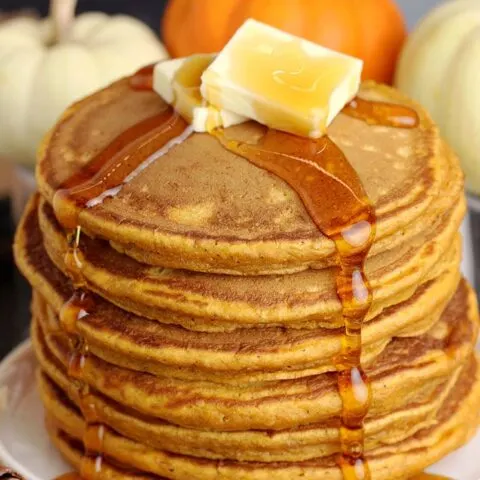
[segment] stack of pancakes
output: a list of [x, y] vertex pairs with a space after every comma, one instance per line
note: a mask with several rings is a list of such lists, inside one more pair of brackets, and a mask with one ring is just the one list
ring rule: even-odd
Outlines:
[[[52, 205], [55, 193], [63, 183], [130, 127], [166, 108], [155, 93], [133, 91], [125, 79], [75, 105], [66, 113], [41, 147], [37, 176], [40, 193], [30, 202], [17, 234], [15, 249], [18, 264], [33, 287], [32, 338], [40, 366], [39, 385], [51, 438], [69, 462], [79, 469], [81, 463], [95, 462], [95, 457], [83, 458], [87, 431], [81, 391], [86, 389], [104, 428], [101, 448], [103, 457], [100, 478], [137, 479], [341, 479], [339, 430], [342, 404], [337, 387], [335, 360], [341, 350], [344, 324], [335, 285], [337, 262], [333, 241], [321, 235], [296, 193], [285, 182], [223, 148], [214, 136], [195, 133], [151, 164], [113, 195], [82, 209], [79, 216], [81, 272], [90, 303], [76, 320], [75, 332], [89, 348], [82, 360], [82, 381], [68, 375], [75, 345], [58, 316], [75, 291], [64, 258], [70, 246]], [[373, 480], [409, 478], [468, 440], [480, 421], [480, 368], [474, 350], [478, 328], [476, 297], [459, 273], [461, 246], [458, 231], [465, 209], [462, 174], [455, 158], [426, 114], [416, 105], [420, 126], [409, 130], [370, 125], [340, 113], [328, 132], [355, 168], [377, 212], [376, 237], [365, 266], [374, 299], [363, 327], [362, 364], [371, 381], [373, 398], [365, 424], [365, 450]], [[366, 83], [359, 94], [363, 98], [412, 105], [393, 89]], [[234, 136], [254, 142], [261, 127], [252, 123], [234, 127]]]

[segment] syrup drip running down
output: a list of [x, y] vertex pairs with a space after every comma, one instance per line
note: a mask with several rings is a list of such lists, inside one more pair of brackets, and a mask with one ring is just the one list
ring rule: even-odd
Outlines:
[[[268, 130], [256, 145], [229, 140], [224, 131], [218, 130], [215, 134], [222, 144], [231, 151], [242, 156], [255, 165], [276, 175], [289, 184], [300, 197], [312, 219], [322, 233], [335, 243], [339, 268], [336, 278], [337, 294], [341, 302], [344, 327], [342, 350], [336, 361], [339, 393], [343, 403], [340, 433], [341, 453], [338, 463], [346, 480], [367, 480], [371, 478], [368, 464], [364, 456], [364, 431], [363, 424], [371, 402], [371, 385], [361, 365], [362, 341], [362, 326], [372, 301], [372, 291], [365, 273], [365, 261], [375, 236], [376, 223], [375, 210], [366, 193], [359, 178], [343, 153], [329, 137], [323, 137], [317, 140], [299, 137], [278, 131]], [[412, 128], [418, 126], [418, 117], [415, 111], [402, 106], [356, 99], [344, 109], [344, 113], [371, 124], [403, 128]]]
[[322, 233], [335, 242], [340, 267], [336, 280], [338, 294], [342, 304], [342, 311], [345, 323], [345, 333], [343, 341], [343, 350], [337, 362], [339, 391], [343, 401], [343, 414], [341, 432], [342, 456], [339, 461], [346, 479], [370, 479], [368, 467], [363, 458], [363, 420], [367, 413], [371, 398], [370, 385], [360, 365], [362, 323], [371, 303], [371, 290], [364, 272], [364, 262], [375, 235], [375, 212], [356, 173], [342, 152], [328, 136], [317, 140], [297, 137], [290, 134], [272, 130], [268, 130], [260, 142], [254, 145], [229, 141], [222, 132], [216, 134], [226, 148], [246, 158], [254, 164], [276, 175], [288, 183], [299, 195], [312, 219]]
[[82, 275], [83, 259], [82, 253], [79, 248], [79, 245], [81, 233], [81, 228], [77, 225], [75, 228], [67, 233], [67, 237], [68, 249], [64, 259], [65, 266], [70, 275], [72, 283], [76, 289], [84, 288], [84, 279]]
[[[339, 392], [343, 402], [342, 425], [340, 430], [341, 452], [338, 463], [346, 480], [369, 480], [371, 476], [364, 455], [364, 436], [363, 423], [371, 401], [370, 383], [361, 366], [362, 338], [362, 326], [372, 300], [372, 293], [364, 270], [366, 257], [375, 237], [376, 220], [374, 209], [356, 173], [341, 150], [330, 138], [308, 139], [269, 129], [257, 145], [230, 141], [223, 130], [213, 132], [226, 148], [244, 157], [256, 165], [282, 178], [297, 192], [319, 230], [335, 243], [339, 268], [336, 280], [337, 293], [341, 303], [345, 329], [341, 352], [337, 360]], [[125, 131], [89, 163], [65, 182], [57, 192], [53, 201], [56, 216], [65, 228], [79, 232], [79, 216], [82, 210], [98, 205], [106, 198], [116, 196], [123, 185], [129, 181], [144, 168], [190, 135], [191, 130], [183, 119], [169, 109], [159, 115], [145, 120]], [[418, 117], [415, 111], [399, 105], [356, 99], [344, 108], [344, 113], [370, 124], [412, 129], [418, 125]], [[62, 323], [67, 331], [74, 331], [79, 316], [87, 314], [92, 305], [89, 295], [78, 289], [68, 305], [64, 307]], [[87, 422], [92, 428], [86, 432], [85, 439], [92, 448], [87, 450], [87, 456], [93, 451], [101, 452], [103, 432], [87, 390], [83, 396], [86, 400], [82, 409]], [[70, 375], [81, 380], [84, 365], [88, 358], [88, 345], [80, 341], [70, 365]], [[153, 69], [150, 65], [132, 77], [130, 84], [135, 91], [151, 89]], [[68, 265], [81, 265], [82, 257], [76, 240]], [[94, 478], [100, 478], [96, 472], [84, 472]], [[91, 466], [97, 462], [81, 462]]]
[[[75, 288], [74, 294], [63, 306], [60, 313], [60, 321], [63, 331], [69, 335], [72, 351], [69, 361], [68, 372], [69, 377], [76, 380], [81, 411], [86, 423], [86, 428], [83, 439], [85, 451], [80, 468], [80, 476], [75, 473], [66, 474], [58, 479], [67, 480], [102, 478], [103, 446], [105, 427], [102, 423], [89, 387], [84, 378], [89, 354], [88, 344], [78, 333], [77, 323], [95, 309], [95, 302], [93, 296], [85, 290], [86, 284], [82, 271], [83, 265], [83, 255], [80, 248], [81, 228], [79, 224], [79, 215], [83, 209], [92, 207], [103, 202], [105, 198], [118, 194], [123, 185], [132, 179], [152, 162], [189, 136], [191, 131], [186, 122], [170, 108], [157, 115], [149, 118], [126, 130], [87, 164], [64, 182], [55, 194], [53, 204], [56, 216], [67, 232], [68, 249], [64, 259], [66, 270]], [[131, 80], [131, 86], [136, 90], [150, 90], [153, 65], [139, 71]]]
[[63, 306], [60, 313], [60, 323], [64, 332], [69, 335], [70, 346], [72, 351], [68, 366], [68, 374], [70, 378], [75, 379], [76, 383], [80, 409], [86, 423], [86, 428], [83, 438], [85, 453], [80, 466], [80, 474], [86, 478], [100, 478], [103, 459], [103, 445], [104, 427], [101, 423], [88, 385], [84, 380], [84, 373], [88, 357], [88, 346], [84, 339], [78, 334], [77, 324], [80, 319], [88, 315], [94, 307], [94, 301], [92, 296], [84, 290], [85, 282], [82, 274], [83, 258], [79, 247], [81, 234], [81, 229], [77, 226], [74, 230], [67, 234], [68, 248], [64, 259], [66, 268], [75, 289], [74, 294]]

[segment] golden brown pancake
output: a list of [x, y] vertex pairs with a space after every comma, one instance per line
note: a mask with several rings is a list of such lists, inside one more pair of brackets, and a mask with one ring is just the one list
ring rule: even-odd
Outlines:
[[[222, 146], [215, 135], [193, 134], [159, 157], [126, 182], [80, 206], [71, 226], [78, 223], [77, 245], [68, 244], [56, 192], [128, 128], [165, 110], [166, 106], [153, 92], [134, 91], [126, 78], [72, 106], [41, 145], [37, 173], [40, 194], [31, 200], [16, 235], [15, 253], [18, 264], [34, 288], [32, 307], [32, 342], [40, 365], [39, 384], [52, 440], [76, 468], [94, 460], [96, 450], [105, 460], [101, 478], [186, 480], [341, 479], [338, 457], [350, 458], [344, 447], [347, 416], [366, 434], [363, 449], [374, 480], [408, 478], [468, 440], [480, 419], [480, 363], [473, 353], [480, 325], [475, 295], [465, 281], [459, 281], [460, 243], [458, 229], [465, 211], [462, 175], [458, 161], [422, 108], [391, 88], [365, 83], [359, 97], [414, 107], [419, 117], [419, 127], [406, 129], [372, 125], [340, 113], [327, 132], [356, 172], [376, 212], [367, 211], [369, 222], [377, 230], [371, 249], [349, 247], [348, 255], [336, 254], [334, 243], [320, 233], [296, 192], [287, 183]], [[252, 121], [223, 131], [227, 140], [255, 143], [266, 129]], [[89, 437], [94, 423], [105, 433], [101, 446], [92, 447]], [[352, 362], [346, 344], [362, 346], [361, 361]], [[353, 407], [338, 386], [346, 380], [352, 383]], [[372, 398], [367, 402], [369, 382], [354, 380], [363, 368], [370, 381]], [[344, 274], [353, 265], [361, 275], [361, 286], [355, 284], [354, 274]], [[370, 307], [365, 317], [355, 312], [362, 302]], [[367, 301], [355, 294], [356, 287], [365, 290]], [[344, 292], [352, 289], [352, 306]], [[363, 321], [361, 335], [354, 321]], [[368, 402], [368, 415], [359, 413]]]
[[[228, 432], [184, 428], [150, 416], [143, 416], [137, 412], [113, 401], [92, 390], [89, 398], [92, 400], [103, 424], [128, 437], [157, 449], [201, 458], [267, 462], [284, 461], [301, 461], [335, 454], [340, 452], [339, 433], [339, 420], [334, 418], [322, 423], [309, 425], [280, 431], [268, 431], [256, 430]], [[434, 424], [437, 413], [452, 390], [457, 384], [461, 371], [459, 368], [449, 380], [439, 385], [432, 396], [422, 403], [414, 402], [384, 416], [368, 419], [365, 425], [366, 438], [365, 447], [367, 451], [383, 446], [397, 443]], [[65, 373], [52, 362], [49, 368], [58, 385], [43, 371], [39, 376], [39, 386], [43, 403], [53, 408], [55, 397], [67, 395], [71, 403], [79, 409], [81, 400], [78, 390]]]
[[[322, 265], [334, 252], [333, 243], [321, 235], [296, 194], [283, 181], [223, 148], [214, 137], [207, 134], [195, 134], [153, 163], [122, 189], [119, 194], [94, 207], [82, 210], [79, 222], [86, 232], [115, 242], [120, 249], [141, 259], [164, 267], [206, 271], [238, 273], [284, 272], [302, 269], [315, 264]], [[462, 181], [457, 159], [450, 154], [438, 135], [438, 131], [423, 109], [398, 92], [385, 86], [368, 83], [363, 85], [359, 95], [365, 98], [415, 106], [420, 118], [420, 128], [408, 130], [369, 125], [340, 113], [329, 129], [329, 134], [344, 152], [361, 179], [378, 215], [375, 254], [389, 249], [388, 237], [402, 231], [395, 241], [408, 241], [410, 234], [408, 226], [421, 218], [428, 224], [429, 208], [435, 208], [436, 201], [449, 196], [455, 201], [460, 195]], [[127, 80], [122, 80], [72, 106], [43, 143], [39, 153], [37, 179], [41, 193], [51, 205], [55, 191], [67, 178], [88, 162], [117, 136], [132, 125], [165, 109], [165, 105], [156, 93], [132, 91]], [[232, 128], [231, 134], [248, 141], [258, 136], [260, 126], [250, 123]], [[414, 234], [423, 223], [417, 222]]]
[[[205, 333], [186, 330], [182, 327], [153, 322], [124, 311], [95, 296], [95, 309], [77, 323], [78, 330], [87, 340], [93, 352], [105, 360], [132, 368], [156, 374], [168, 374], [182, 378], [203, 378], [213, 380], [218, 377], [223, 381], [228, 381], [232, 374], [246, 382], [269, 378], [278, 379], [311, 374], [334, 369], [330, 359], [339, 351], [342, 332], [338, 329], [319, 328], [306, 330], [278, 328], [269, 328], [252, 335], [250, 330], [238, 329], [232, 332]], [[370, 352], [372, 360], [393, 336], [422, 334], [437, 321], [457, 284], [458, 270], [453, 268], [420, 287], [408, 301], [388, 309], [365, 326], [364, 333], [364, 353]], [[54, 266], [45, 252], [35, 215], [31, 215], [25, 234], [17, 242], [17, 261], [23, 272], [42, 296], [50, 302], [50, 307], [43, 305], [44, 315], [49, 314], [51, 322], [56, 323], [56, 315], [73, 293], [72, 285]]]
[[[327, 327], [340, 327], [343, 321], [341, 317], [341, 305], [335, 289], [335, 279], [336, 269], [308, 270], [288, 275], [246, 276], [234, 276], [191, 272], [186, 270], [171, 270], [142, 264], [112, 249], [108, 243], [83, 236], [80, 245], [82, 256], [82, 274], [89, 288], [113, 303], [129, 311], [166, 322], [170, 315], [172, 324], [178, 321], [170, 313], [183, 316], [206, 317], [217, 326], [221, 323], [257, 326], [262, 324], [292, 326], [312, 321]], [[458, 264], [459, 240], [457, 232], [463, 213], [463, 206], [460, 202], [459, 208], [441, 218], [437, 227], [426, 235], [421, 235], [412, 243], [373, 257], [366, 263], [366, 271], [373, 293], [373, 302], [366, 320], [371, 319], [385, 308], [410, 297], [420, 284], [433, 278], [452, 266]], [[45, 241], [46, 251], [56, 266], [67, 275], [67, 270], [64, 260], [68, 247], [64, 232], [56, 221], [51, 208], [44, 202], [39, 203], [39, 222]]]
[[[69, 436], [58, 428], [53, 420], [46, 418], [46, 424], [47, 430], [53, 442], [64, 457], [73, 467], [79, 470], [84, 462], [90, 465], [90, 471], [95, 471], [95, 458], [89, 458], [84, 456], [84, 447], [81, 441]], [[109, 458], [103, 457], [101, 470], [102, 480], [169, 480], [162, 477], [146, 473], [142, 473], [131, 468], [119, 465], [118, 462]], [[84, 480], [88, 480], [87, 476], [83, 476]]]
[[[474, 432], [480, 420], [480, 380], [478, 359], [472, 359], [467, 365], [456, 386], [445, 400], [442, 407], [436, 415], [436, 422], [431, 427], [420, 430], [411, 437], [395, 444], [377, 448], [367, 453], [368, 461], [375, 480], [398, 480], [417, 474], [429, 465], [467, 441]], [[185, 480], [193, 478], [212, 480], [220, 478], [231, 479], [246, 478], [265, 479], [270, 478], [290, 480], [299, 478], [317, 480], [328, 478], [342, 480], [342, 475], [335, 462], [335, 457], [317, 458], [302, 462], [281, 463], [241, 462], [225, 460], [220, 461], [201, 459], [157, 450], [122, 436], [107, 428], [103, 441], [104, 451], [107, 457], [153, 475], [164, 475], [174, 480]], [[51, 436], [59, 449], [75, 462], [73, 443], [77, 448], [85, 430], [85, 424], [73, 405], [64, 397], [58, 395], [47, 406]]]
[[[306, 330], [275, 328], [264, 329], [253, 336], [251, 330], [241, 329], [226, 333], [214, 333], [192, 332], [180, 327], [159, 324], [133, 316], [129, 317], [119, 311], [119, 316], [105, 318], [96, 314], [84, 316], [77, 324], [77, 329], [88, 344], [91, 352], [108, 362], [131, 369], [163, 376], [169, 376], [186, 380], [201, 379], [223, 383], [236, 382], [248, 383], [263, 380], [279, 380], [312, 375], [335, 370], [332, 358], [340, 352], [342, 331], [325, 329]], [[393, 334], [387, 330], [396, 326], [397, 337], [405, 335], [395, 321], [410, 313], [410, 309], [415, 310], [416, 303], [409, 302], [408, 310], [394, 307], [369, 325], [368, 334], [383, 337], [363, 346], [362, 361], [364, 365], [371, 365], [391, 340]], [[37, 317], [48, 323], [53, 330], [61, 328], [56, 314], [37, 293], [33, 308]], [[430, 315], [408, 328], [408, 336], [419, 336], [436, 323], [444, 308], [444, 303]], [[430, 289], [421, 290], [422, 296], [428, 297], [431, 293]]]
[[[186, 381], [168, 376], [164, 377], [139, 372], [113, 365], [89, 353], [83, 364], [82, 373], [85, 382], [106, 396], [144, 414], [154, 416], [182, 426], [227, 431], [254, 429], [280, 430], [323, 421], [340, 413], [342, 405], [338, 392], [335, 372], [289, 380], [252, 383], [222, 384], [199, 380]], [[475, 297], [472, 291], [464, 287], [449, 305], [438, 323], [425, 335], [414, 338], [395, 338], [384, 350], [371, 367], [366, 369], [372, 384], [372, 401], [369, 416], [382, 416], [411, 402], [426, 399], [461, 366], [474, 348], [478, 332], [478, 315]], [[72, 353], [71, 344], [64, 336], [49, 332], [39, 319], [34, 319], [32, 333], [36, 353], [43, 368], [49, 373], [49, 360], [53, 355], [60, 364], [67, 368]]]

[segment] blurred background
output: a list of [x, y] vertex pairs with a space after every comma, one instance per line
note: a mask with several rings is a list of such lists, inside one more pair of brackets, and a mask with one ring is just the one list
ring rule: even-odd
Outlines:
[[[109, 13], [125, 13], [137, 17], [155, 29], [159, 27], [159, 20], [165, 7], [166, 0], [80, 0], [78, 6], [78, 11], [100, 10]], [[435, 5], [442, 2], [440, 0], [399, 0], [398, 3], [405, 13], [406, 18], [409, 27], [413, 27], [420, 17], [428, 11]], [[42, 15], [46, 15], [48, 11], [48, 0], [0, 0], [0, 10], [9, 11], [26, 8], [36, 9]], [[191, 0], [195, 2], [202, 2], [202, 0]]]
[[[11, 248], [15, 214], [12, 210], [11, 196], [16, 194], [17, 210], [33, 186], [31, 173], [34, 165], [24, 165], [14, 174], [13, 162], [8, 162], [0, 158], [0, 357], [2, 357], [28, 334], [28, 326], [29, 290], [15, 269], [12, 259]], [[166, 6], [167, 0], [78, 0], [77, 13], [88, 11], [101, 11], [112, 14], [123, 13], [137, 18], [149, 26], [153, 35], [161, 35], [161, 19]], [[46, 0], [0, 0], [0, 23], [8, 22], [12, 12], [24, 11], [42, 16], [48, 15], [50, 3]], [[405, 16], [409, 30], [413, 29], [419, 19], [437, 4], [443, 3], [439, 0], [398, 0], [397, 3]], [[6, 116], [0, 113], [0, 131], [6, 127]], [[203, 0], [189, 0], [201, 7]], [[3, 88], [1, 66], [0, 68], [0, 89]]]
[[[96, 11], [102, 11], [108, 13], [124, 13], [138, 18], [155, 30], [159, 30], [160, 20], [166, 4], [166, 0], [79, 0], [77, 10], [77, 12]], [[0, 10], [7, 11], [12, 11], [22, 9], [31, 9], [43, 16], [47, 15], [49, 7], [49, 0], [0, 0]], [[201, 2], [203, 0], [192, 0]]]

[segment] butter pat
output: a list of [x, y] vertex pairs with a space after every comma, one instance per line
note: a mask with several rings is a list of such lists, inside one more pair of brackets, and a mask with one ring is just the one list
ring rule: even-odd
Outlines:
[[317, 138], [326, 133], [327, 127], [347, 103], [354, 98], [359, 89], [363, 64], [362, 60], [336, 52], [253, 20], [247, 20], [202, 75], [201, 94], [211, 105], [255, 120], [270, 127], [299, 135]]
[[229, 111], [209, 105], [202, 97], [200, 91], [201, 75], [214, 59], [216, 55], [195, 55], [193, 56], [160, 62], [154, 67], [153, 82], [153, 89], [183, 117], [190, 122], [194, 131], [201, 132], [210, 131], [219, 127], [226, 127], [246, 121], [247, 119]]

